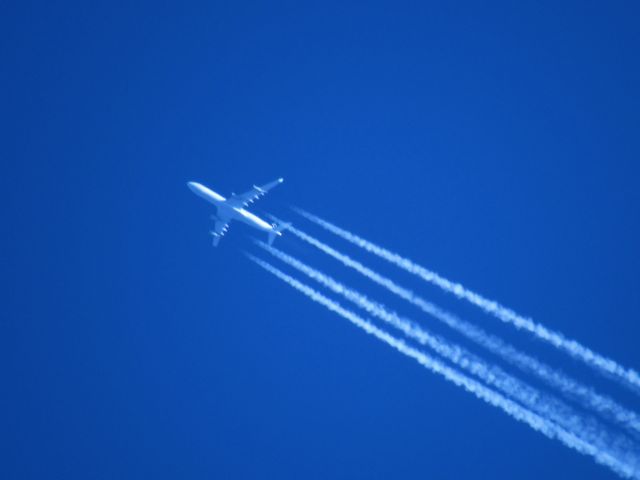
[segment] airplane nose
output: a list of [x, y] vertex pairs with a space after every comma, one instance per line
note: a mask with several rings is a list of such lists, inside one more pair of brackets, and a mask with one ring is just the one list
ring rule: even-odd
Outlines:
[[194, 191], [198, 188], [196, 186], [197, 184], [197, 183], [192, 181], [189, 181], [188, 183], [187, 181], [187, 185], [190, 190]]

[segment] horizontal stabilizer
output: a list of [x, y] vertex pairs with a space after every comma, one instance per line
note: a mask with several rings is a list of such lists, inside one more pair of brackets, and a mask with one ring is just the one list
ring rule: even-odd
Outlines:
[[292, 223], [282, 223], [278, 225], [274, 224], [273, 229], [269, 232], [268, 243], [270, 245], [271, 245], [277, 236], [281, 236], [283, 231], [290, 227]]

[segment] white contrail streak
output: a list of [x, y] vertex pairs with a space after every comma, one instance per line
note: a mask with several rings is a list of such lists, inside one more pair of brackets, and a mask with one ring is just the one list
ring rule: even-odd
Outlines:
[[400, 352], [416, 361], [429, 370], [442, 376], [449, 381], [473, 394], [491, 405], [501, 409], [513, 418], [522, 422], [551, 439], [556, 439], [568, 447], [593, 458], [596, 462], [609, 468], [622, 477], [640, 479], [640, 472], [636, 469], [607, 452], [604, 452], [570, 432], [547, 420], [458, 371], [412, 347], [338, 304], [311, 288], [265, 262], [252, 256], [248, 256], [257, 264], [309, 298], [344, 318], [356, 326]]
[[289, 231], [300, 238], [338, 261], [347, 267], [354, 270], [430, 315], [466, 337], [499, 356], [526, 372], [534, 374], [550, 385], [577, 401], [612, 420], [617, 422], [637, 434], [640, 430], [640, 420], [637, 414], [623, 407], [613, 400], [577, 382], [563, 373], [552, 368], [531, 356], [519, 351], [499, 338], [486, 332], [479, 327], [469, 323], [442, 309], [409, 290], [399, 285], [348, 256], [339, 252], [326, 244], [298, 229], [291, 226]]
[[562, 402], [552, 397], [545, 395], [496, 366], [490, 366], [482, 359], [460, 347], [438, 336], [432, 334], [411, 320], [401, 317], [381, 304], [373, 301], [359, 292], [346, 286], [327, 275], [311, 267], [297, 259], [261, 241], [255, 241], [256, 244], [274, 256], [335, 293], [340, 295], [372, 315], [400, 330], [407, 336], [430, 348], [459, 367], [476, 376], [489, 385], [494, 387], [538, 413], [552, 420], [565, 428], [578, 432], [586, 440], [602, 449], [617, 449], [623, 457], [638, 448], [622, 438], [614, 436], [599, 422], [577, 415], [575, 411]]
[[640, 376], [635, 370], [621, 366], [613, 360], [597, 353], [576, 341], [566, 338], [562, 333], [551, 330], [529, 318], [524, 317], [494, 301], [487, 299], [457, 283], [451, 281], [407, 259], [301, 209], [293, 208], [296, 212], [334, 234], [370, 252], [440, 288], [470, 302], [504, 322], [511, 324], [520, 329], [527, 331], [593, 368], [618, 380], [638, 393], [640, 392]]

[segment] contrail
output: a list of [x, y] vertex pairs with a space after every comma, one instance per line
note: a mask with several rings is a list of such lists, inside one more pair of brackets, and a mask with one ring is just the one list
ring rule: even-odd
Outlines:
[[502, 340], [442, 309], [414, 293], [410, 290], [399, 285], [348, 256], [339, 252], [326, 244], [298, 229], [291, 226], [288, 231], [337, 260], [347, 267], [353, 269], [379, 285], [412, 304], [427, 314], [440, 321], [461, 334], [521, 369], [537, 376], [551, 386], [558, 389], [571, 398], [596, 411], [637, 434], [640, 430], [640, 420], [637, 414], [623, 407], [613, 400], [596, 392], [592, 388], [582, 385], [561, 372], [552, 368], [533, 357], [518, 350]]
[[527, 331], [593, 368], [618, 380], [624, 385], [633, 389], [636, 393], [640, 393], [640, 376], [635, 370], [621, 366], [613, 360], [597, 353], [576, 341], [566, 338], [562, 333], [551, 330], [529, 318], [523, 317], [512, 310], [467, 289], [459, 283], [452, 282], [406, 258], [392, 252], [299, 208], [292, 208], [299, 214], [334, 234], [370, 252], [440, 288], [470, 302], [504, 322], [511, 324], [520, 329]]
[[598, 422], [576, 415], [575, 411], [562, 402], [552, 397], [545, 395], [496, 366], [489, 366], [485, 361], [461, 347], [429, 332], [411, 320], [401, 317], [383, 305], [373, 301], [361, 293], [348, 287], [325, 274], [276, 248], [272, 247], [261, 241], [254, 242], [275, 257], [348, 300], [372, 315], [400, 330], [407, 336], [430, 348], [459, 367], [476, 376], [487, 384], [500, 390], [539, 414], [545, 416], [564, 427], [581, 433], [587, 441], [604, 449], [616, 448], [623, 452], [633, 452], [637, 447], [620, 437], [612, 436], [608, 430]]
[[442, 376], [449, 381], [473, 394], [491, 405], [501, 409], [513, 418], [522, 422], [551, 439], [556, 439], [568, 447], [593, 458], [596, 462], [609, 468], [622, 477], [640, 479], [640, 472], [632, 465], [625, 463], [608, 452], [599, 449], [570, 432], [552, 422], [547, 420], [467, 376], [405, 343], [352, 312], [344, 308], [338, 303], [331, 300], [313, 289], [258, 258], [248, 255], [251, 260], [281, 280], [302, 293], [306, 296], [349, 321], [356, 326], [400, 352], [413, 359], [429, 370]]

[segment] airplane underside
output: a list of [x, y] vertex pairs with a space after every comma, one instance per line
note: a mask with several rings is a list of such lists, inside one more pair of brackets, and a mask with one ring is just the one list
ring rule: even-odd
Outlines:
[[237, 195], [233, 194], [230, 198], [226, 199], [220, 195], [201, 184], [194, 182], [188, 182], [188, 186], [194, 193], [212, 204], [216, 207], [216, 213], [210, 216], [214, 222], [214, 227], [210, 232], [213, 238], [213, 245], [217, 246], [221, 238], [227, 233], [230, 224], [232, 220], [236, 220], [268, 233], [269, 235], [268, 240], [270, 245], [276, 237], [281, 235], [283, 230], [288, 226], [287, 224], [279, 225], [268, 223], [250, 212], [245, 208], [259, 198], [263, 196], [272, 188], [283, 182], [282, 178], [261, 186], [254, 186], [253, 189], [243, 194]]

